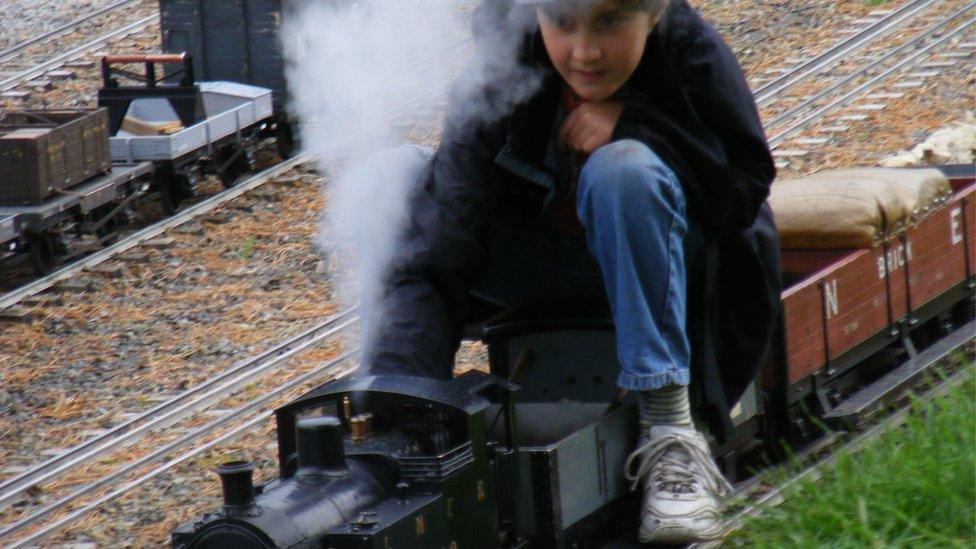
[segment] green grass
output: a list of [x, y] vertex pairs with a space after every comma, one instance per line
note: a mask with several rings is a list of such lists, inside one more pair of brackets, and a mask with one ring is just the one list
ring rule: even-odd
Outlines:
[[912, 412], [904, 425], [885, 433], [856, 454], [841, 453], [832, 469], [822, 472], [822, 479], [801, 481], [779, 506], [769, 508], [757, 517], [748, 519], [743, 528], [728, 544], [761, 547], [832, 547], [842, 548], [883, 547], [976, 547], [976, 389], [976, 379], [973, 368], [969, 366], [966, 380], [943, 398], [923, 403], [914, 402]]
[[238, 259], [247, 259], [253, 256], [256, 242], [256, 238], [249, 236], [245, 240], [241, 246], [234, 254]]

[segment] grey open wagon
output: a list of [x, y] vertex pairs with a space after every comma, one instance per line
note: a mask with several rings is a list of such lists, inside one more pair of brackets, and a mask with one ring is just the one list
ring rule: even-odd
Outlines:
[[[195, 195], [196, 182], [205, 174], [217, 175], [227, 187], [233, 186], [239, 179], [254, 168], [254, 155], [273, 131], [274, 110], [271, 89], [232, 82], [195, 82], [193, 58], [186, 54], [162, 54], [158, 55], [109, 55], [102, 59], [103, 87], [99, 92], [99, 105], [109, 109], [110, 157], [115, 162], [151, 161], [157, 166], [154, 186], [162, 195], [164, 208], [173, 212], [184, 197]], [[144, 65], [144, 73], [137, 73], [124, 68], [134, 64]], [[163, 75], [157, 75], [157, 65], [176, 66]]]

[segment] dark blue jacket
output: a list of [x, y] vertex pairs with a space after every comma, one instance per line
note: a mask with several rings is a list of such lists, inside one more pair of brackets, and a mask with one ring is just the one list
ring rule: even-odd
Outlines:
[[[674, 169], [685, 188], [690, 219], [706, 232], [705, 281], [694, 295], [700, 295], [699, 317], [690, 323], [693, 353], [692, 380], [714, 432], [722, 437], [730, 426], [726, 413], [757, 373], [779, 306], [778, 246], [770, 212], [764, 204], [775, 170], [754, 100], [735, 57], [716, 31], [683, 0], [674, 0], [649, 39], [642, 60], [626, 87], [625, 106], [612, 139], [630, 138], [646, 143]], [[441, 146], [435, 154], [422, 185], [412, 200], [410, 217], [379, 304], [382, 315], [370, 320], [376, 336], [365, 343], [363, 359], [370, 371], [448, 377], [467, 315], [467, 293], [485, 270], [490, 217], [499, 209], [512, 208], [529, 217], [539, 216], [554, 180], [542, 165], [557, 109], [560, 85], [537, 34], [511, 38], [522, 40], [521, 60], [527, 65], [540, 67], [550, 74], [538, 93], [491, 120], [474, 120], [456, 103], [448, 109]], [[507, 2], [488, 0], [475, 15], [475, 31], [504, 37], [511, 7]], [[492, 105], [519, 74], [514, 71], [494, 78], [473, 100]]]

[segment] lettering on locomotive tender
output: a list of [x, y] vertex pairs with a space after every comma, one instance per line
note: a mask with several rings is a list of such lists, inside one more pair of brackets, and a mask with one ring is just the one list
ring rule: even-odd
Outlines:
[[889, 249], [888, 251], [877, 258], [878, 279], [882, 281], [888, 272], [893, 272], [904, 266], [907, 262], [913, 259], [912, 244], [910, 240], [906, 240], [905, 244], [899, 244]]

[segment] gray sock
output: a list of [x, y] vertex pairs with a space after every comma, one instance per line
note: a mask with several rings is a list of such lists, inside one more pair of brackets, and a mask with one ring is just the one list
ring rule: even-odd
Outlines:
[[693, 427], [692, 417], [691, 419], [688, 386], [672, 385], [649, 391], [639, 391], [638, 396], [640, 423], [641, 431], [645, 433], [653, 426], [660, 425], [669, 425], [685, 427]]

